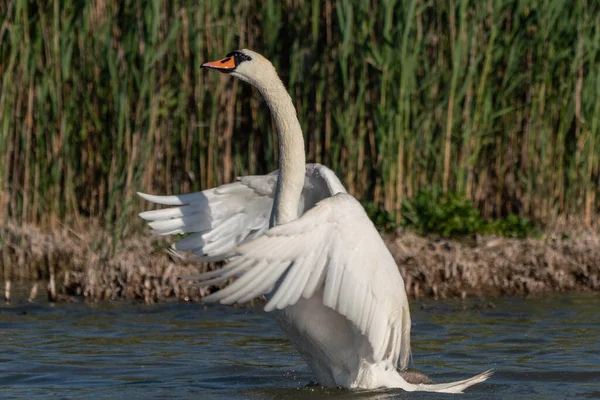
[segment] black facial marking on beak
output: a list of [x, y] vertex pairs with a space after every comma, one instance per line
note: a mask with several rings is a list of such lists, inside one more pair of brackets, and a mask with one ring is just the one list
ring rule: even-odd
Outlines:
[[226, 57], [233, 57], [235, 62], [236, 67], [237, 66], [241, 63], [245, 61], [251, 61], [252, 59], [250, 56], [240, 51], [236, 50], [227, 54]]

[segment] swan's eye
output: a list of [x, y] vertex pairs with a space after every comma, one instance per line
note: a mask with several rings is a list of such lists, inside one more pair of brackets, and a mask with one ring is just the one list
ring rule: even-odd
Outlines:
[[236, 68], [241, 62], [247, 61], [251, 61], [252, 59], [251, 57], [246, 54], [245, 54], [240, 51], [234, 51], [230, 53], [229, 52], [226, 56], [228, 60], [231, 57], [235, 58], [234, 59], [235, 64]]
[[243, 61], [250, 61], [253, 59], [250, 56], [240, 52], [236, 54], [236, 58], [238, 57], [240, 58], [240, 62]]

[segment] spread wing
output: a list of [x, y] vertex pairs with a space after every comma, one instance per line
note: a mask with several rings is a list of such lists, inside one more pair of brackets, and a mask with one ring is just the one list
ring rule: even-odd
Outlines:
[[189, 233], [190, 235], [174, 244], [173, 249], [181, 251], [191, 251], [200, 255], [218, 256], [226, 253], [238, 244], [263, 234], [268, 228], [268, 223], [273, 201], [273, 192], [277, 179], [277, 173], [261, 176], [249, 176], [240, 178], [237, 182], [199, 192], [170, 196], [156, 196], [138, 193], [140, 197], [157, 204], [174, 206], [169, 208], [142, 212], [139, 216], [148, 221], [153, 233], [161, 235], [168, 235]]
[[198, 280], [210, 279], [199, 284], [203, 286], [226, 281], [230, 276], [239, 276], [237, 280], [225, 288], [206, 297], [204, 301], [219, 301], [226, 304], [248, 301], [260, 295], [272, 292], [264, 311], [284, 308], [297, 302], [301, 297], [310, 298], [318, 289], [323, 291], [323, 303], [346, 317], [367, 337], [372, 347], [374, 360], [390, 359], [395, 366], [400, 361], [402, 367], [407, 366], [410, 350], [410, 315], [404, 283], [393, 258], [360, 203], [348, 194], [340, 193], [319, 202], [297, 220], [270, 229], [263, 235], [238, 247], [235, 251], [236, 257], [222, 269], [191, 277]]
[[[199, 192], [170, 196], [160, 196], [138, 193], [139, 196], [155, 204], [173, 206], [168, 208], [142, 212], [140, 217], [148, 221], [153, 233], [161, 235], [191, 234], [173, 245], [175, 251], [190, 251], [207, 259], [216, 260], [226, 258], [235, 246], [262, 235], [268, 229], [278, 171], [274, 171], [267, 175], [240, 177], [237, 182]], [[346, 192], [343, 186], [332, 170], [320, 164], [308, 164], [306, 168], [305, 182], [301, 198], [299, 215], [311, 208], [319, 201], [339, 192]]]

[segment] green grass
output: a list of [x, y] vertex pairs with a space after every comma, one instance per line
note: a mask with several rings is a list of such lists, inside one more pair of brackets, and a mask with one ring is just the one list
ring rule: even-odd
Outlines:
[[0, 0], [0, 220], [31, 222], [50, 227], [61, 224], [84, 228], [88, 218], [99, 219], [121, 237], [139, 224], [135, 214], [144, 207], [134, 192], [172, 193], [196, 190], [232, 180], [236, 175], [267, 172], [276, 167], [276, 135], [266, 106], [256, 91], [236, 80], [199, 68], [202, 62], [217, 58], [236, 48], [249, 47], [272, 59], [294, 99], [305, 135], [309, 160], [330, 165], [358, 199], [380, 205], [398, 223], [421, 191], [438, 186], [444, 193], [463, 193], [485, 220], [517, 215], [518, 221], [532, 220], [542, 225], [563, 221], [596, 226], [600, 205], [600, 5], [595, 1], [564, 2], [556, 0], [489, 1], [485, 2], [402, 0], [363, 1], [297, 0], [255, 2], [223, 0], [156, 2], [116, 2], [18, 1]]

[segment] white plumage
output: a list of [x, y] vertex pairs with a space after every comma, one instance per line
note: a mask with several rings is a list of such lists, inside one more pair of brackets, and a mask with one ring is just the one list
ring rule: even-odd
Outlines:
[[[156, 204], [174, 206], [169, 208], [142, 212], [139, 216], [148, 221], [153, 234], [166, 235], [193, 233], [173, 246], [176, 251], [190, 251], [198, 255], [207, 256], [199, 259], [220, 259], [239, 244], [264, 234], [269, 227], [269, 220], [272, 209], [278, 174], [277, 170], [265, 175], [239, 177], [236, 183], [227, 184], [200, 192], [169, 196], [160, 196], [138, 193], [141, 198]], [[333, 171], [323, 165], [315, 163], [306, 165], [304, 182], [298, 208], [298, 214], [302, 215], [319, 201], [339, 192], [347, 192]]]
[[249, 50], [239, 50], [222, 60], [202, 65], [227, 72], [256, 86], [266, 99], [278, 128], [280, 152], [280, 169], [264, 176], [241, 177], [237, 182], [200, 192], [175, 196], [139, 195], [149, 201], [174, 207], [140, 213], [155, 233], [163, 235], [192, 233], [174, 245], [174, 250], [194, 252], [200, 260], [231, 260], [220, 270], [188, 277], [206, 285], [224, 282], [235, 275], [238, 279], [225, 288], [208, 296], [203, 300], [227, 304], [246, 302], [266, 293], [268, 301], [264, 310], [271, 313], [311, 368], [320, 385], [370, 389], [384, 387], [426, 391], [456, 393], [491, 376], [489, 371], [463, 381], [439, 384], [411, 384], [396, 367], [406, 368], [410, 355], [410, 313], [404, 283], [392, 256], [359, 202], [348, 194], [334, 172], [319, 164], [305, 164], [302, 134], [291, 99], [270, 63], [260, 55]]

